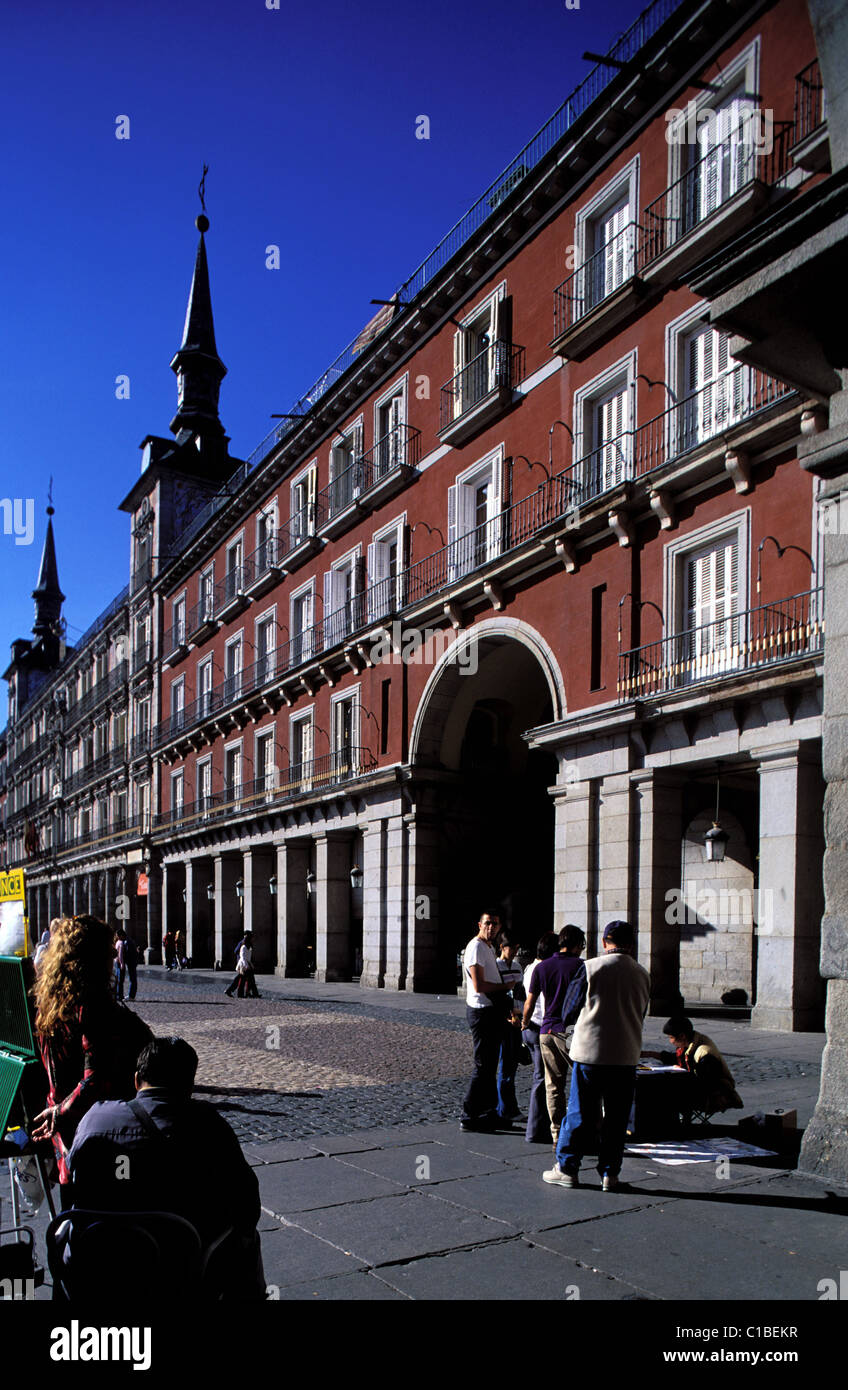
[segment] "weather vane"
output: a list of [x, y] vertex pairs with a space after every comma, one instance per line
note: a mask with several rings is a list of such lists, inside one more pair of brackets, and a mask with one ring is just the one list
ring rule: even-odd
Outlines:
[[208, 166], [204, 162], [203, 166], [202, 175], [198, 190], [202, 210], [195, 220], [195, 225], [201, 233], [205, 232], [209, 227], [209, 222], [208, 218], [205, 214], [205, 182], [208, 171]]

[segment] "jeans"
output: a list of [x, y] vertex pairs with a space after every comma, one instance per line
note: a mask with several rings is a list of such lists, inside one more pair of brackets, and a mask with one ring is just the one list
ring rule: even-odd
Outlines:
[[500, 1048], [500, 1069], [498, 1079], [498, 1102], [497, 1111], [499, 1118], [510, 1119], [519, 1112], [515, 1091], [515, 1077], [518, 1065], [518, 1052], [520, 1044], [520, 1031], [507, 1019], [503, 1024]]
[[556, 1150], [556, 1161], [561, 1169], [574, 1175], [578, 1173], [582, 1156], [591, 1148], [600, 1125], [600, 1142], [597, 1168], [601, 1176], [617, 1177], [621, 1168], [628, 1119], [634, 1097], [636, 1066], [617, 1066], [574, 1063], [566, 1115], [561, 1128]]
[[466, 1005], [466, 1017], [471, 1033], [474, 1052], [474, 1068], [464, 1100], [462, 1114], [463, 1120], [473, 1123], [494, 1118], [498, 1100], [497, 1083], [497, 1071], [503, 1025], [503, 1014], [492, 1006], [475, 1008]]
[[548, 1142], [550, 1127], [545, 1091], [545, 1071], [541, 1052], [539, 1027], [535, 1026], [523, 1030], [521, 1035], [523, 1041], [530, 1051], [533, 1061], [533, 1074], [525, 1137], [527, 1143]]

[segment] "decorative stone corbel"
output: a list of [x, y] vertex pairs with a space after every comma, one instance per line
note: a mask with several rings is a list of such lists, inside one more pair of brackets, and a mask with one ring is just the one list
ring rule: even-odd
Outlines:
[[666, 490], [652, 489], [649, 498], [651, 509], [659, 519], [661, 529], [666, 530], [670, 529], [675, 525], [674, 500]]
[[802, 412], [800, 426], [801, 434], [805, 436], [813, 436], [824, 432], [828, 427], [828, 412], [826, 408], [820, 405], [806, 407]]
[[327, 664], [320, 664], [318, 668], [323, 678], [329, 687], [332, 688], [336, 685], [336, 681], [331, 670]]
[[462, 613], [460, 605], [453, 600], [449, 600], [443, 604], [443, 612], [450, 622], [453, 629], [457, 630], [462, 627]]
[[344, 651], [344, 658], [350, 670], [355, 674], [359, 674], [362, 670], [361, 659], [359, 653], [355, 647], [347, 647]]
[[577, 549], [574, 542], [560, 537], [555, 544], [555, 548], [557, 555], [568, 573], [573, 573], [578, 569]]
[[364, 643], [361, 642], [356, 644], [356, 652], [362, 664], [363, 669], [370, 667], [372, 664], [371, 657]]
[[307, 694], [314, 697], [317, 687], [317, 683], [312, 673], [307, 673], [300, 676], [300, 682]]
[[621, 547], [629, 547], [632, 543], [632, 535], [629, 518], [623, 509], [612, 509], [608, 514], [608, 523], [611, 529], [616, 536]]
[[734, 449], [727, 449], [725, 453], [725, 468], [733, 482], [737, 493], [744, 494], [751, 489], [751, 473], [749, 456], [744, 450]]
[[495, 581], [491, 580], [486, 580], [483, 585], [484, 593], [494, 609], [497, 611], [502, 611], [504, 607], [503, 589], [501, 585]]

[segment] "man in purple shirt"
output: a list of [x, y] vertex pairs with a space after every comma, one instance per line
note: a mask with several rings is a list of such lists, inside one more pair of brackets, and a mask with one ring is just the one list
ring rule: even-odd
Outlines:
[[559, 934], [559, 952], [536, 966], [530, 981], [530, 989], [525, 1002], [523, 1024], [526, 1028], [540, 993], [544, 996], [545, 1010], [540, 1032], [540, 1046], [545, 1073], [546, 1095], [553, 1145], [557, 1142], [561, 1122], [566, 1112], [570, 1064], [562, 1015], [563, 1006], [571, 981], [581, 966], [579, 958], [585, 947], [585, 936], [581, 929], [573, 925], [566, 925]]

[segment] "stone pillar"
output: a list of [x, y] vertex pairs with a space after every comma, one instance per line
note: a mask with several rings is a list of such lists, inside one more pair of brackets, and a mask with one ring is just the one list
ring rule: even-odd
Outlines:
[[215, 957], [226, 973], [235, 965], [235, 946], [242, 934], [242, 915], [235, 889], [236, 880], [242, 876], [242, 860], [216, 855], [214, 859], [215, 919]]
[[635, 896], [633, 886], [635, 866], [633, 854], [634, 840], [632, 818], [630, 773], [621, 773], [604, 777], [600, 788], [598, 866], [598, 925], [601, 932], [606, 922], [617, 918], [634, 922]]
[[363, 962], [360, 983], [363, 987], [382, 988], [385, 983], [386, 948], [385, 925], [386, 823], [376, 818], [363, 827]]
[[96, 910], [95, 889], [95, 874], [90, 872], [85, 877], [85, 899], [86, 905], [85, 912], [90, 915], [94, 915]]
[[596, 926], [595, 885], [595, 860], [597, 845], [593, 830], [597, 798], [594, 786], [590, 781], [558, 783], [552, 790], [555, 812], [554, 907], [553, 929], [558, 931], [570, 923], [580, 927], [587, 935], [587, 941], [593, 946], [591, 936]]
[[195, 945], [195, 896], [199, 889], [199, 885], [196, 880], [195, 867], [195, 861], [188, 858], [185, 862], [185, 922], [186, 944], [186, 957], [193, 960]]
[[760, 823], [757, 946], [756, 1001], [751, 1020], [755, 1028], [802, 1031], [821, 1028], [822, 992], [816, 969], [822, 904], [820, 866], [822, 861], [821, 810], [823, 789], [815, 752], [796, 742], [758, 754], [760, 779]]
[[317, 917], [316, 948], [316, 979], [320, 981], [349, 980], [350, 868], [349, 840], [345, 837], [324, 835], [316, 838]]
[[678, 893], [677, 906], [684, 900], [681, 879], [682, 853], [682, 782], [680, 777], [664, 770], [646, 770], [631, 774], [638, 829], [638, 908], [633, 924], [638, 932], [638, 959], [651, 975], [651, 1014], [668, 1015], [680, 1006], [679, 974], [680, 910], [674, 911], [675, 902], [668, 893]]
[[288, 978], [303, 978], [306, 973], [306, 947], [308, 935], [308, 911], [306, 887], [306, 877], [308, 869], [308, 847], [301, 841], [283, 841], [276, 846], [276, 870], [277, 884], [276, 907], [277, 957], [276, 974]]
[[403, 816], [390, 817], [386, 825], [385, 852], [386, 856], [385, 871], [385, 965], [384, 986], [389, 989], [397, 990], [406, 988], [406, 926], [407, 898], [406, 827]]
[[[176, 923], [171, 909], [172, 905], [170, 901], [172, 885], [172, 877], [169, 864], [163, 863], [161, 867], [161, 939], [163, 940], [167, 932], [176, 930]], [[150, 885], [153, 876], [151, 872], [149, 877], [148, 898], [148, 911], [150, 907]], [[163, 948], [161, 958], [161, 964], [167, 964], [166, 955]]]
[[417, 814], [407, 819], [407, 927], [408, 963], [405, 988], [428, 991], [444, 987], [444, 974], [439, 948], [439, 848], [440, 826], [432, 814]]
[[250, 930], [253, 934], [254, 962], [257, 972], [266, 973], [274, 970], [276, 963], [276, 930], [273, 910], [273, 901], [268, 887], [273, 861], [269, 860], [267, 851], [247, 849], [243, 853], [243, 923], [245, 931]]
[[147, 918], [148, 953], [147, 960], [149, 964], [163, 964], [162, 939], [164, 930], [163, 889], [162, 881], [164, 866], [151, 865], [148, 875]]
[[83, 898], [82, 891], [82, 883], [79, 876], [74, 876], [72, 883], [72, 915], [75, 916], [81, 915]]
[[111, 925], [116, 926], [114, 894], [114, 882], [113, 871], [107, 868], [104, 872], [104, 920]]

